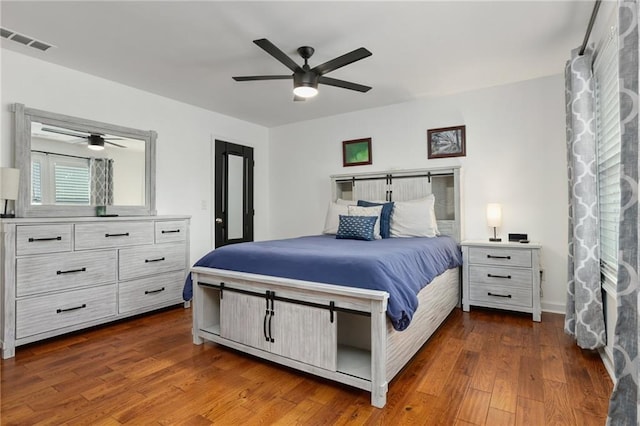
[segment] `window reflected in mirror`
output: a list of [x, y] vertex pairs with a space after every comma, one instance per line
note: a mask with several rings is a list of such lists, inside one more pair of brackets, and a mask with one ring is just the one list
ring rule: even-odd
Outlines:
[[31, 125], [31, 178], [30, 199], [31, 205], [100, 206], [145, 206], [145, 141], [112, 134], [90, 133], [33, 121]]

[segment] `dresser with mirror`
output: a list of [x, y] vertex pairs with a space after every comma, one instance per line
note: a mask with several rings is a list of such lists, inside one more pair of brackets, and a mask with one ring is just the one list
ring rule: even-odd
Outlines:
[[17, 346], [173, 305], [182, 303], [182, 286], [189, 268], [189, 216], [157, 216], [155, 208], [155, 155], [156, 133], [29, 108], [14, 103], [15, 166], [20, 172], [19, 192], [13, 208], [17, 217], [0, 219], [2, 238], [2, 298], [0, 322], [3, 358], [13, 357]]

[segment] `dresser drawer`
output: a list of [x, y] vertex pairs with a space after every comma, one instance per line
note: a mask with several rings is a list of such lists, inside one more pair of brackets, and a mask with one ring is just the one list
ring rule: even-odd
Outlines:
[[145, 246], [128, 248], [119, 250], [119, 279], [123, 280], [141, 277], [149, 275], [179, 270], [184, 270], [186, 267], [186, 243], [171, 243], [151, 246]]
[[62, 290], [95, 284], [110, 283], [115, 283], [116, 277], [116, 250], [102, 251], [76, 252], [18, 258], [16, 262], [16, 293], [18, 297], [34, 294]]
[[510, 307], [519, 308], [523, 307], [528, 308], [532, 307], [532, 288], [513, 287], [505, 285], [490, 284], [479, 286], [470, 286], [470, 303], [479, 302], [483, 304], [490, 303], [492, 307], [504, 308], [508, 309]]
[[71, 251], [72, 247], [71, 239], [72, 235], [72, 225], [68, 224], [63, 224], [59, 225], [21, 225], [16, 227], [16, 256], [45, 253], [66, 252]]
[[474, 265], [469, 265], [469, 274], [470, 282], [473, 286], [489, 284], [494, 284], [512, 287], [531, 288], [533, 280], [531, 269], [504, 268], [488, 266]]
[[22, 338], [87, 322], [116, 315], [116, 284], [78, 290], [17, 300], [16, 305], [16, 338]]
[[469, 247], [469, 263], [474, 264], [496, 265], [503, 266], [528, 267], [532, 267], [531, 251], [527, 249], [493, 248], [487, 247]]
[[155, 243], [166, 243], [171, 242], [186, 241], [186, 236], [187, 230], [186, 221], [181, 220], [177, 221], [159, 221], [155, 222]]
[[179, 271], [152, 277], [148, 277], [120, 283], [119, 288], [119, 313], [125, 313], [156, 305], [167, 304], [171, 302], [180, 303], [182, 300], [182, 290], [186, 276], [185, 271]]
[[76, 250], [81, 250], [103, 248], [110, 248], [133, 245], [152, 244], [154, 240], [154, 225], [150, 220], [145, 222], [111, 222], [83, 223], [75, 225], [75, 246]]

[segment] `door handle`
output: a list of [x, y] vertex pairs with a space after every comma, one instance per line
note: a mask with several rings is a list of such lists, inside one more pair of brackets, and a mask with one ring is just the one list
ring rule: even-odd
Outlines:
[[215, 221], [216, 224], [221, 224], [223, 223], [223, 219], [221, 218], [216, 218]]

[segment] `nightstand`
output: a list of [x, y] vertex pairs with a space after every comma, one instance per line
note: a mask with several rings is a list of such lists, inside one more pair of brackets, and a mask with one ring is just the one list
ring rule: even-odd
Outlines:
[[463, 293], [462, 302], [464, 311], [470, 311], [470, 305], [532, 313], [533, 321], [541, 322], [540, 291], [540, 245], [533, 243], [475, 241], [463, 241], [461, 245], [463, 254]]

